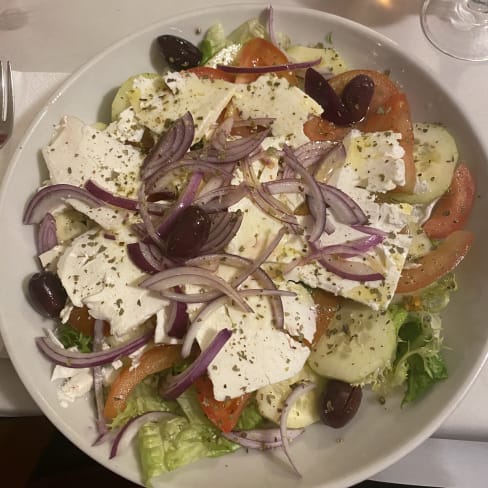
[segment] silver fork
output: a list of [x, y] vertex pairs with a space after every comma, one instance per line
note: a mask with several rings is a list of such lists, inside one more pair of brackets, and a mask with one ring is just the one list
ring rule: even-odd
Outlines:
[[10, 62], [8, 61], [4, 70], [4, 63], [0, 60], [0, 148], [4, 146], [12, 134], [14, 117], [14, 99], [11, 66]]

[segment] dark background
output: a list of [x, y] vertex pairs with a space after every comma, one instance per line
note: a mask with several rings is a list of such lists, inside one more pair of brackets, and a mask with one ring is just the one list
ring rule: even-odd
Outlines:
[[[55, 488], [128, 487], [138, 486], [120, 477], [98, 464], [78, 449], [58, 431], [45, 417], [0, 418], [0, 486], [7, 488]], [[406, 488], [407, 485], [381, 483], [372, 481], [364, 481], [353, 488]]]

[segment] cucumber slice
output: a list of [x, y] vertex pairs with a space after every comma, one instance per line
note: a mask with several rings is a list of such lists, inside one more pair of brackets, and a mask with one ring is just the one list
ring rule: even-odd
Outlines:
[[326, 380], [318, 375], [309, 367], [306, 364], [303, 369], [290, 379], [266, 386], [260, 389], [256, 392], [256, 397], [258, 409], [262, 416], [278, 424], [285, 401], [292, 391], [292, 385], [300, 381], [305, 380], [318, 384], [316, 388], [306, 393], [299, 398], [291, 409], [288, 417], [287, 426], [290, 428], [301, 428], [313, 424], [319, 420], [319, 412], [318, 408], [320, 395], [325, 386]]
[[286, 51], [287, 54], [293, 62], [299, 62], [312, 61], [319, 58], [323, 59], [319, 65], [314, 66], [315, 69], [321, 72], [329, 72], [335, 74], [341, 73], [347, 70], [347, 67], [345, 62], [335, 49], [331, 48], [316, 48], [298, 45], [294, 45], [289, 47]]
[[370, 382], [387, 367], [389, 367], [395, 355], [397, 343], [397, 332], [393, 317], [389, 311], [381, 312], [374, 311], [364, 305], [350, 301], [347, 301], [341, 308], [318, 343], [313, 349], [308, 361], [311, 368], [319, 375], [340, 380], [352, 384], [360, 384]]
[[112, 103], [112, 107], [111, 112], [112, 121], [116, 120], [121, 112], [128, 108], [131, 104], [131, 97], [133, 89], [133, 83], [135, 79], [141, 76], [149, 79], [159, 77], [159, 75], [155, 73], [143, 73], [138, 75], [132, 76], [125, 81], [119, 88], [116, 94]]
[[439, 124], [425, 123], [414, 123], [414, 137], [415, 141], [414, 152], [414, 157], [417, 179], [414, 194], [408, 194], [395, 193], [391, 195], [395, 200], [412, 204], [419, 203], [428, 203], [443, 195], [450, 185], [459, 155], [455, 140], [447, 130]]

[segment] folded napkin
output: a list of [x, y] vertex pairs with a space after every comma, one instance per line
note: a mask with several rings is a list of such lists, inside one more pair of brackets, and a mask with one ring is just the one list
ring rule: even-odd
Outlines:
[[[15, 118], [14, 131], [12, 136], [8, 143], [0, 150], [0, 179], [2, 178], [10, 160], [20, 140], [35, 116], [68, 76], [70, 75], [66, 73], [23, 72], [22, 72], [13, 71], [14, 102], [15, 110]], [[0, 336], [0, 358], [8, 357]]]

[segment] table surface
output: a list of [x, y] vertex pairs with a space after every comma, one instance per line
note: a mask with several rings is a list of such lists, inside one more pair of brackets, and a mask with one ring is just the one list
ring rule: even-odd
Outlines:
[[[148, 24], [191, 9], [196, 4], [196, 0], [181, 0], [177, 2], [160, 0], [141, 0], [137, 2], [126, 0], [83, 0], [83, 2], [62, 0], [2, 0], [0, 8], [0, 59], [11, 61], [16, 70], [71, 73], [86, 61], [118, 39]], [[488, 112], [479, 99], [488, 79], [488, 63], [472, 63], [456, 60], [437, 51], [422, 34], [419, 19], [421, 0], [301, 0], [289, 1], [275, 0], [272, 5], [293, 5], [320, 10], [345, 17], [368, 26], [405, 46], [431, 68], [441, 82], [456, 97], [460, 97], [487, 154], [488, 142], [483, 133], [488, 124]], [[488, 409], [479, 409], [480, 400], [488, 398], [488, 373], [486, 367], [467, 396], [455, 411], [436, 433], [437, 437], [488, 441]], [[14, 385], [7, 394], [8, 406], [13, 415], [34, 414], [39, 411], [15, 378]], [[15, 373], [6, 360], [0, 360], [0, 378], [6, 376], [15, 377]], [[7, 162], [5, 155], [0, 151], [0, 176]], [[239, 3], [234, 1], [215, 0], [210, 3], [223, 4]], [[268, 2], [261, 2], [264, 7]]]

